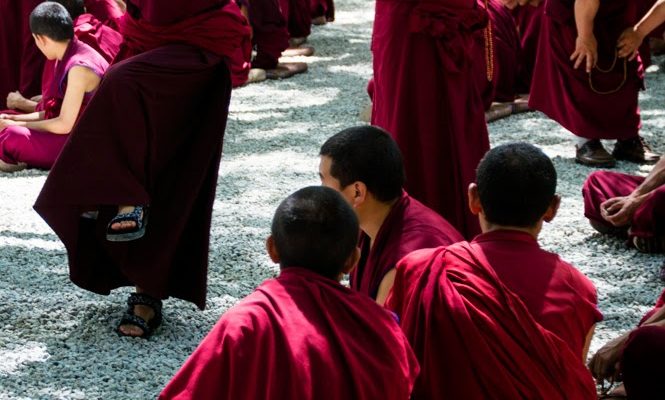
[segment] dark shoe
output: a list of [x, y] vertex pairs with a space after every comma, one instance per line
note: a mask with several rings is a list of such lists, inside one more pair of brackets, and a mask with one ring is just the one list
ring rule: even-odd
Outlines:
[[636, 236], [631, 239], [633, 244], [637, 250], [643, 253], [661, 253], [665, 252], [665, 236], [640, 237]]
[[[162, 301], [144, 293], [132, 293], [127, 300], [128, 307], [121, 320], [117, 328], [117, 332], [122, 336], [133, 336], [123, 333], [119, 328], [124, 325], [132, 325], [142, 329], [142, 334], [136, 337], [148, 339], [162, 323]], [[134, 306], [139, 305], [150, 307], [154, 311], [154, 315], [148, 322], [134, 313]]]
[[637, 137], [625, 140], [617, 140], [612, 153], [617, 160], [623, 160], [640, 164], [655, 164], [661, 157], [657, 154], [653, 153], [648, 145], [641, 136], [637, 136]]
[[[134, 210], [128, 213], [121, 213], [115, 216], [108, 224], [106, 232], [106, 240], [114, 242], [121, 242], [135, 240], [144, 236], [148, 220], [147, 208], [142, 206], [135, 206]], [[113, 229], [111, 225], [122, 222], [133, 222], [135, 223], [133, 227], [124, 229]]]
[[599, 139], [593, 139], [588, 141], [580, 147], [576, 146], [576, 157], [575, 161], [580, 164], [595, 167], [603, 167], [610, 168], [615, 166], [616, 162], [615, 158], [606, 151]]

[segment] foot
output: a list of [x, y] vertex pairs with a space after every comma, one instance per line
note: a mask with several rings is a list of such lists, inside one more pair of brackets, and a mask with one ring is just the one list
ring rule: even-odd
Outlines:
[[292, 77], [294, 75], [306, 72], [308, 68], [306, 63], [298, 62], [293, 63], [279, 63], [275, 69], [266, 70], [266, 75], [268, 79], [284, 79]]
[[486, 122], [491, 122], [503, 118], [510, 116], [512, 113], [512, 104], [508, 103], [498, 103], [494, 102], [491, 106], [489, 110], [485, 112]]
[[304, 45], [294, 47], [290, 47], [283, 51], [281, 55], [283, 57], [292, 57], [303, 56], [308, 57], [314, 55], [315, 50], [312, 46]]
[[289, 47], [297, 47], [303, 44], [307, 41], [307, 38], [305, 37], [295, 37], [289, 39]]
[[[118, 325], [118, 330], [120, 334], [124, 336], [137, 337], [143, 337], [145, 334], [145, 332], [140, 326], [129, 323]], [[132, 312], [136, 317], [140, 318], [147, 323], [152, 320], [155, 316], [155, 311], [151, 307], [143, 305], [136, 305], [132, 308]]]
[[14, 164], [8, 163], [2, 160], [0, 160], [0, 172], [4, 172], [9, 173], [20, 171], [27, 168], [27, 164], [25, 163], [20, 163]]
[[655, 164], [661, 157], [657, 154], [653, 153], [648, 145], [641, 136], [635, 136], [637, 137], [625, 140], [617, 140], [612, 154], [618, 160], [623, 160], [640, 164]]
[[[114, 222], [110, 224], [110, 228], [115, 231], [122, 231], [136, 228], [137, 224], [136, 221], [127, 220], [125, 221]], [[137, 208], [134, 206], [119, 206], [117, 215], [125, 214], [129, 214], [133, 212]], [[143, 214], [141, 211], [140, 215], [142, 218]]]
[[512, 105], [512, 114], [517, 114], [532, 111], [529, 107], [528, 104], [529, 99], [529, 95], [528, 94], [526, 95], [517, 97], [513, 102]]
[[575, 161], [580, 164], [595, 167], [603, 167], [610, 168], [616, 166], [616, 161], [614, 157], [608, 153], [606, 149], [603, 146], [599, 139], [593, 139], [588, 141], [580, 147], [576, 144], [576, 157]]
[[636, 236], [631, 239], [633, 244], [637, 250], [643, 253], [661, 253], [665, 252], [665, 236], [639, 237]]
[[627, 238], [627, 227], [617, 227], [613, 226], [608, 223], [604, 223], [593, 219], [589, 219], [590, 225], [597, 231], [602, 234], [614, 236], [625, 239]]
[[326, 17], [324, 16], [320, 16], [312, 18], [312, 25], [314, 25], [319, 26], [324, 25], [328, 22]]
[[249, 72], [248, 77], [247, 84], [260, 82], [266, 80], [266, 72], [264, 69], [258, 68], [252, 68]]
[[106, 240], [114, 242], [121, 242], [134, 240], [142, 238], [145, 234], [146, 227], [148, 221], [147, 208], [143, 206], [119, 206], [118, 213], [108, 224], [106, 232]]
[[125, 336], [147, 338], [152, 335], [157, 328], [161, 325], [162, 319], [162, 301], [144, 293], [132, 293], [127, 300], [128, 307], [117, 329], [118, 334]]

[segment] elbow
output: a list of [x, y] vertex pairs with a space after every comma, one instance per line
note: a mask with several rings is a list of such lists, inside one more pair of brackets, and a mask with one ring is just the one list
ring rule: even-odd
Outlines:
[[59, 134], [69, 134], [72, 130], [74, 126], [75, 122], [62, 121], [58, 121], [52, 126], [50, 130], [52, 133]]

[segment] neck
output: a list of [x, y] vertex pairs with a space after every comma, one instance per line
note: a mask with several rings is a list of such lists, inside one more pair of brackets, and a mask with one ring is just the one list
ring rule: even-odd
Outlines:
[[540, 232], [542, 228], [542, 220], [538, 222], [535, 226], [531, 227], [521, 227], [504, 225], [494, 224], [481, 218], [480, 221], [481, 229], [483, 233], [487, 233], [500, 230], [507, 230], [518, 231], [527, 233], [537, 240]]
[[72, 41], [68, 40], [64, 42], [59, 42], [55, 43], [55, 52], [56, 58], [59, 62], [63, 59], [68, 47], [70, 42]]
[[365, 206], [363, 210], [359, 210], [358, 214], [362, 231], [370, 237], [372, 245], [385, 220], [391, 211], [393, 207], [399, 200], [399, 198], [387, 203], [372, 200], [367, 208]]

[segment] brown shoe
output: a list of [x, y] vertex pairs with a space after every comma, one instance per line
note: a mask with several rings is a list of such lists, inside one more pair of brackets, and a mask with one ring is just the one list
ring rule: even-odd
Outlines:
[[596, 167], [603, 167], [610, 168], [615, 166], [616, 162], [615, 158], [606, 151], [599, 139], [593, 139], [588, 141], [580, 147], [576, 146], [576, 157], [575, 161], [580, 164]]
[[617, 140], [612, 154], [618, 160], [623, 160], [640, 164], [655, 164], [660, 158], [660, 156], [652, 152], [650, 148], [641, 136], [635, 136], [637, 137], [625, 140]]

